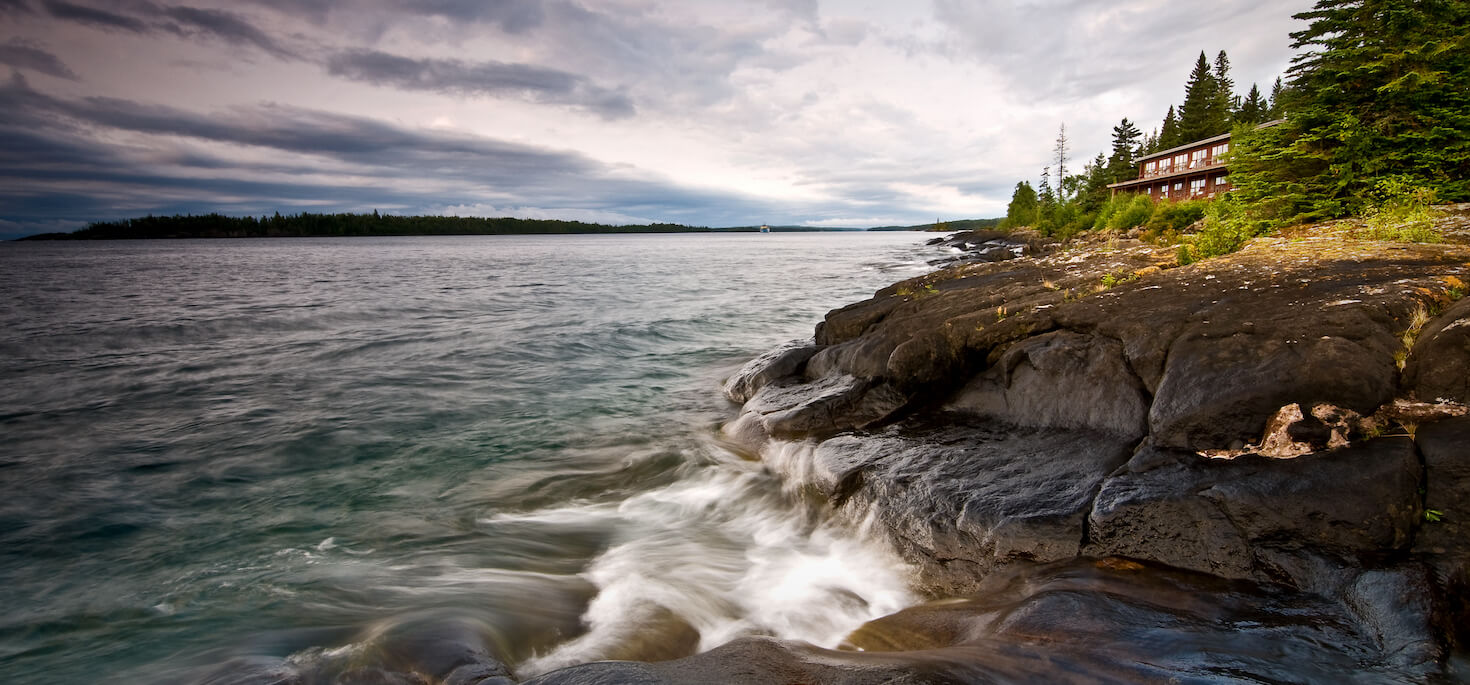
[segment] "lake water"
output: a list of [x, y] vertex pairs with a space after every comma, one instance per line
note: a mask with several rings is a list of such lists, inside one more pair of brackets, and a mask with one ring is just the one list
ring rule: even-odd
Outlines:
[[520, 676], [601, 658], [656, 658], [756, 633], [832, 646], [859, 623], [913, 603], [904, 566], [884, 546], [786, 489], [768, 470], [718, 441], [716, 429], [738, 409], [719, 396], [719, 382], [750, 357], [810, 331], [825, 312], [927, 269], [936, 252], [915, 232], [18, 243], [0, 245], [0, 607], [0, 682], [197, 682], [228, 664], [285, 659], [302, 671], [325, 674], [396, 627], [453, 620], [477, 625]]

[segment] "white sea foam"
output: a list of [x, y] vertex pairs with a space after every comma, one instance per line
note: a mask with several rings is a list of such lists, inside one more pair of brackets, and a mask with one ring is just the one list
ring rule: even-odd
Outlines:
[[684, 623], [698, 632], [698, 650], [706, 650], [745, 635], [767, 635], [833, 647], [860, 624], [912, 604], [916, 600], [908, 588], [908, 568], [885, 544], [863, 534], [864, 527], [837, 521], [823, 505], [812, 505], [785, 488], [764, 464], [724, 460], [675, 483], [631, 497], [615, 507], [594, 506], [530, 513], [527, 518], [568, 523], [580, 512], [583, 525], [612, 525], [615, 542], [583, 574], [599, 590], [582, 617], [589, 632], [517, 667], [523, 676], [616, 655], [622, 646], [647, 634], [653, 624]]

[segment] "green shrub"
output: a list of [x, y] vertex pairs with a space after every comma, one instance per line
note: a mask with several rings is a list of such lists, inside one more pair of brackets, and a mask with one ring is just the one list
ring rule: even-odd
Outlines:
[[1142, 193], [1131, 196], [1126, 205], [1116, 208], [1106, 224], [1109, 229], [1121, 231], [1130, 229], [1145, 224], [1151, 217], [1154, 211], [1154, 203], [1148, 195]]
[[1180, 232], [1206, 216], [1210, 202], [1201, 200], [1185, 200], [1177, 202], [1165, 201], [1157, 205], [1151, 217], [1146, 224], [1147, 229], [1156, 233], [1162, 233], [1170, 230]]
[[1109, 221], [1113, 214], [1122, 206], [1131, 200], [1130, 195], [1124, 194], [1111, 197], [1102, 205], [1094, 216], [1094, 220], [1092, 224], [1092, 229], [1100, 231], [1106, 229]]
[[1443, 236], [1435, 226], [1430, 207], [1437, 198], [1434, 189], [1414, 185], [1401, 177], [1392, 177], [1378, 181], [1372, 194], [1372, 202], [1364, 215], [1366, 226], [1363, 237], [1376, 240], [1434, 243], [1443, 242]]
[[1249, 240], [1263, 233], [1268, 227], [1265, 221], [1252, 218], [1238, 203], [1227, 199], [1210, 203], [1207, 208], [1202, 229], [1187, 242], [1181, 244], [1178, 253], [1179, 263], [1185, 264], [1230, 253], [1239, 249]]

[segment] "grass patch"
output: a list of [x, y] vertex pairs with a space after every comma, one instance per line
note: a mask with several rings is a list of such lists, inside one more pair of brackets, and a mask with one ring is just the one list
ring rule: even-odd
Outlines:
[[1374, 240], [1415, 243], [1442, 243], [1445, 237], [1435, 226], [1431, 206], [1437, 200], [1434, 189], [1413, 185], [1400, 178], [1388, 178], [1378, 182], [1373, 193], [1373, 202], [1363, 216], [1365, 226], [1359, 233], [1359, 237]]

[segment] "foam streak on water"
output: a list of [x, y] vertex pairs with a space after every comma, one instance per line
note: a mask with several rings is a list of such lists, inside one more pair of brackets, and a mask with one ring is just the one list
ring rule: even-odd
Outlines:
[[525, 673], [591, 658], [675, 656], [745, 634], [777, 635], [831, 645], [856, 623], [908, 603], [901, 565], [851, 523], [836, 522], [757, 462], [743, 461], [717, 443], [716, 430], [738, 410], [719, 396], [720, 381], [744, 361], [789, 339], [806, 337], [824, 313], [926, 269], [920, 234], [732, 235], [383, 238], [0, 244], [0, 607], [0, 681], [11, 682], [198, 682], [221, 670], [296, 668], [323, 682], [404, 631], [466, 630]]
[[755, 463], [728, 462], [707, 468], [667, 486], [629, 498], [616, 506], [589, 506], [533, 512], [522, 518], [535, 521], [608, 526], [614, 544], [593, 561], [586, 575], [599, 590], [584, 616], [589, 632], [526, 664], [522, 673], [537, 673], [567, 665], [608, 658], [628, 657], [627, 646], [650, 635], [697, 633], [699, 651], [745, 635], [768, 635], [833, 647], [860, 624], [912, 604], [905, 565], [881, 542], [865, 536], [862, 528], [839, 524], [817, 506], [790, 495], [775, 476]]

